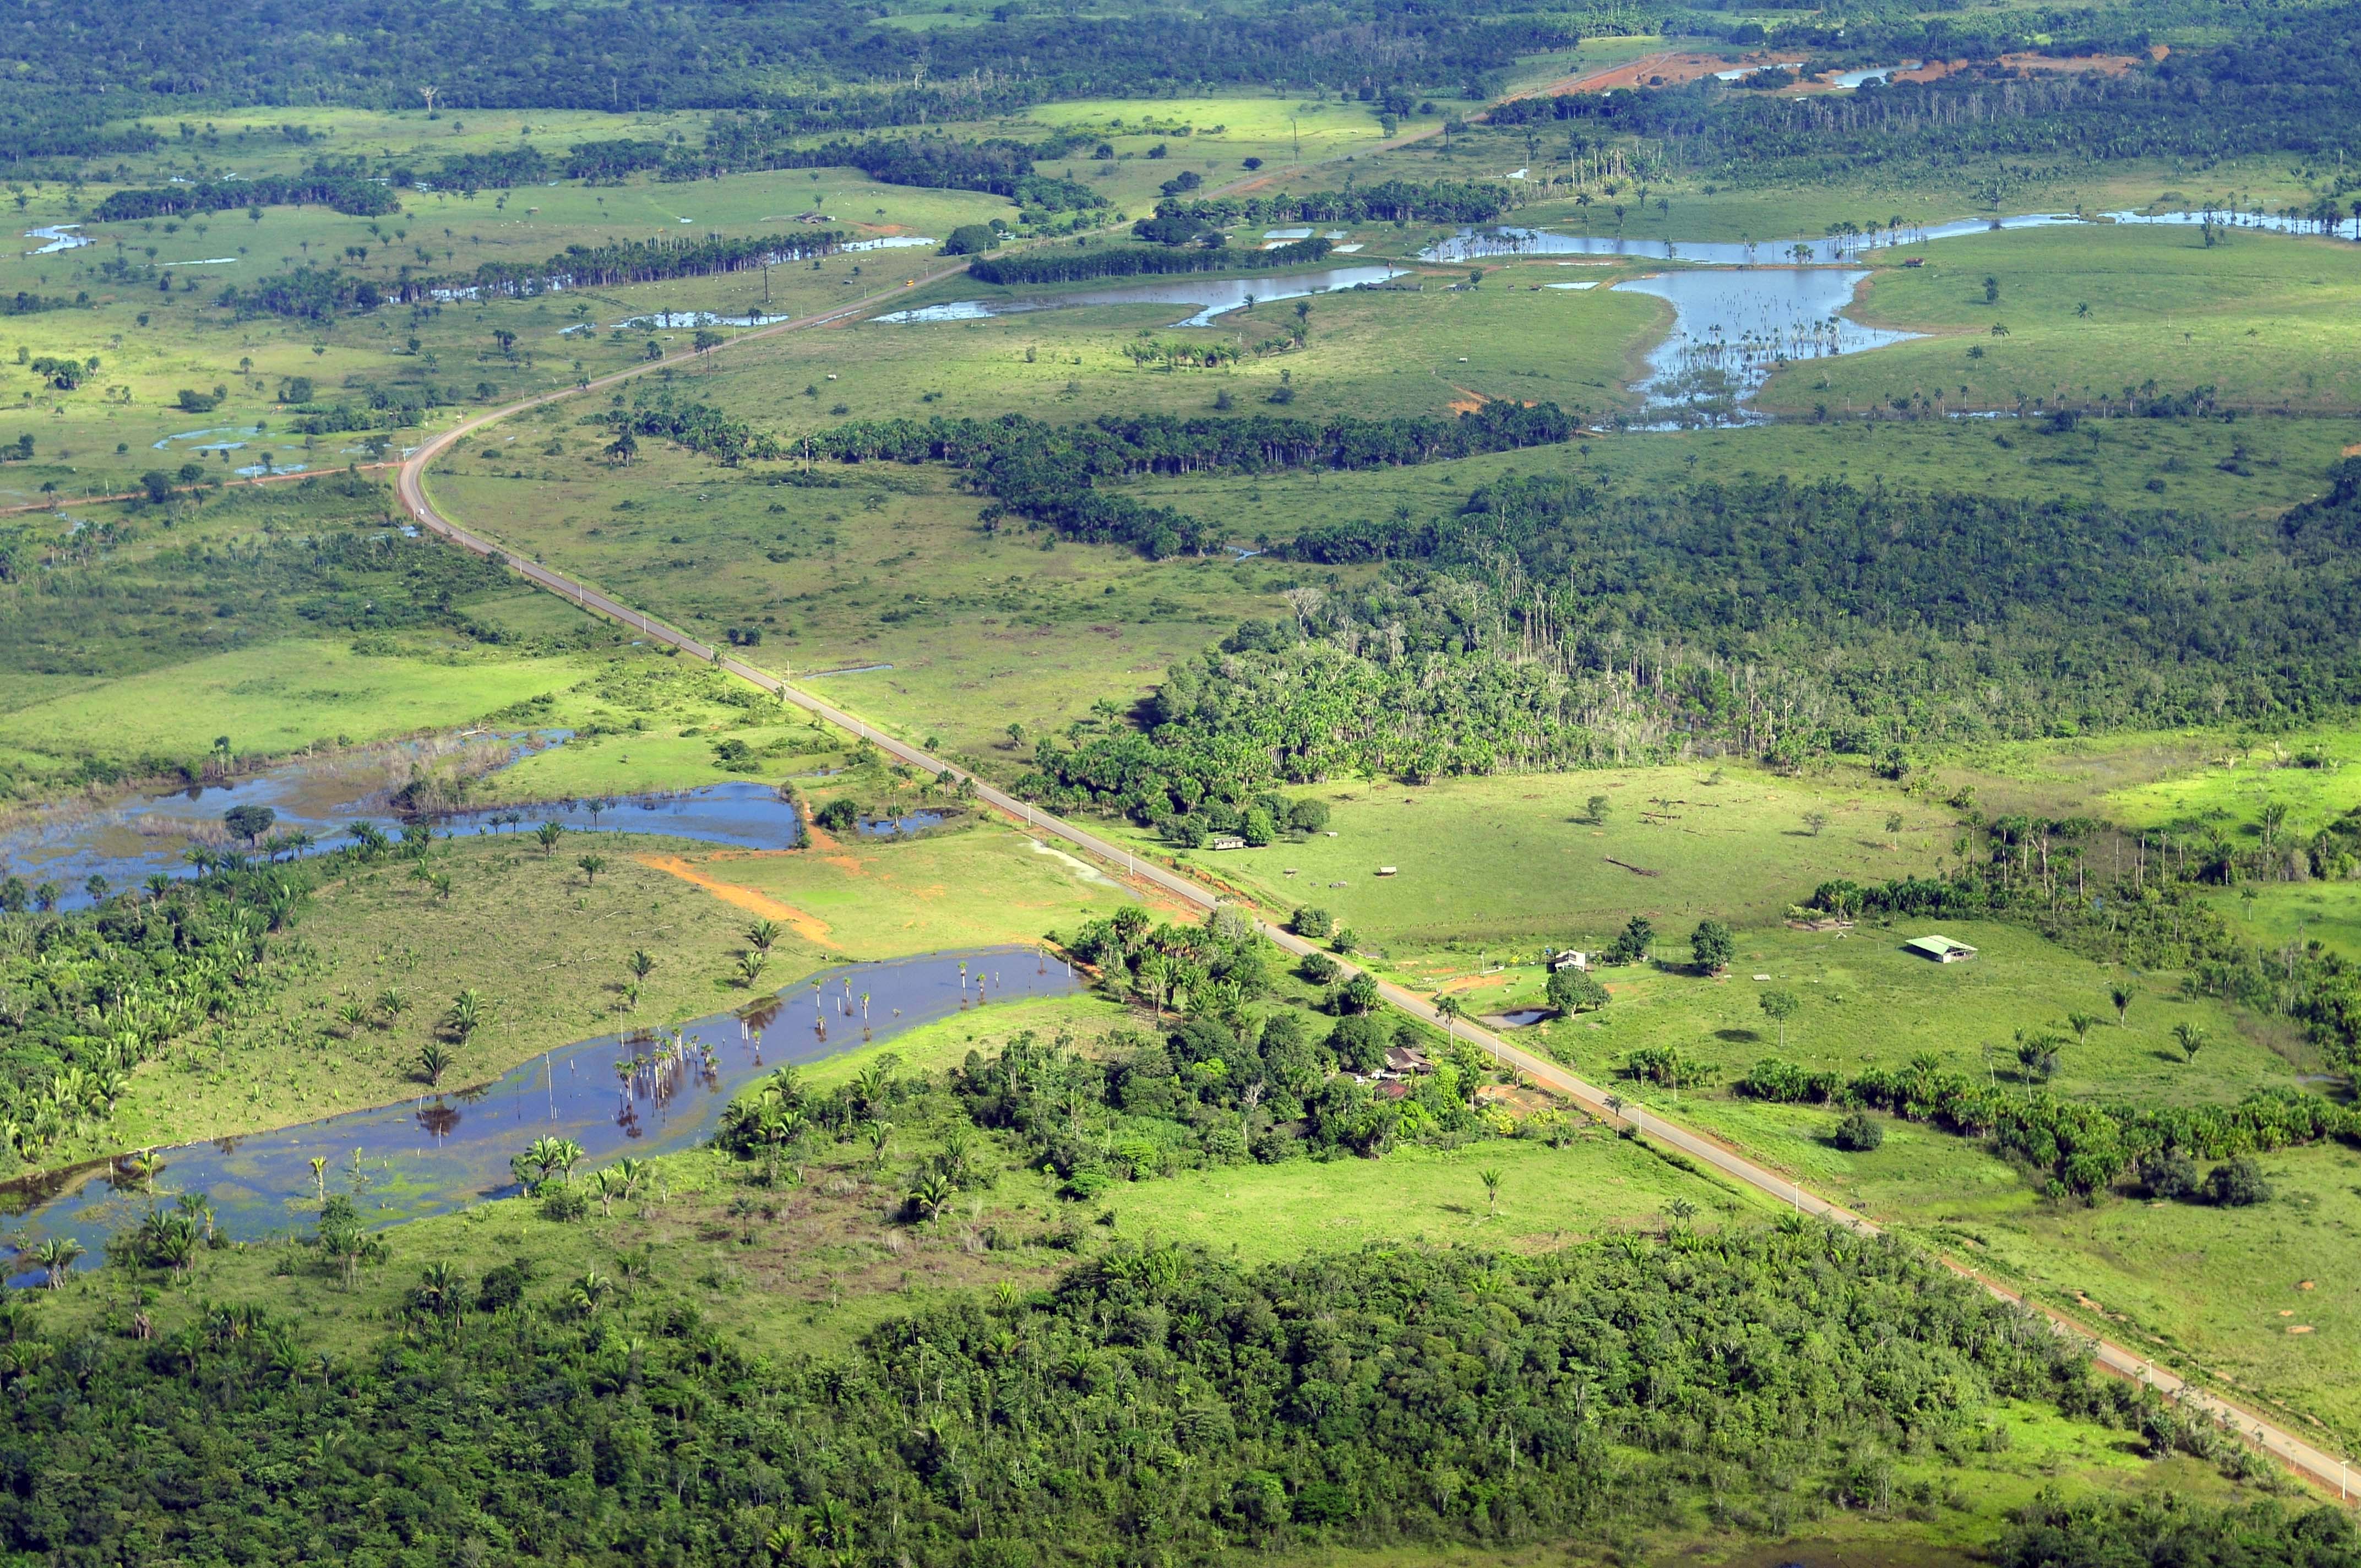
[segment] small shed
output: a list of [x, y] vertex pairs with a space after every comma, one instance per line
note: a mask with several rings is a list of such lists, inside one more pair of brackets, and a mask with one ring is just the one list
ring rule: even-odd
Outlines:
[[1974, 948], [1940, 935], [1927, 935], [1911, 940], [1905, 944], [1905, 948], [1922, 957], [1945, 964], [1974, 959], [1979, 951]]
[[1397, 867], [1390, 865], [1382, 865], [1378, 867], [1375, 874], [1379, 877], [1391, 877], [1397, 874]]
[[1235, 835], [1215, 834], [1211, 837], [1208, 846], [1211, 850], [1219, 851], [1241, 850], [1246, 847], [1245, 839]]

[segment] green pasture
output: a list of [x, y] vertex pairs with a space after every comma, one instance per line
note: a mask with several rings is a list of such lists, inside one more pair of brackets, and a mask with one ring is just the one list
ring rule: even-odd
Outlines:
[[[2038, 1084], [2015, 1057], [2019, 1036], [2048, 1036], [2059, 1040], [2052, 1092], [2111, 1103], [2225, 1102], [2291, 1082], [2306, 1052], [2297, 1033], [2249, 1020], [2214, 1000], [2182, 996], [2177, 975], [2133, 975], [2081, 957], [2021, 927], [1996, 922], [1898, 920], [1835, 932], [1799, 931], [1778, 926], [1737, 927], [1739, 953], [1726, 977], [1703, 978], [1686, 968], [1687, 927], [1661, 930], [1659, 957], [1674, 967], [1637, 966], [1599, 970], [1613, 1000], [1603, 1009], [1515, 1032], [1515, 1037], [1604, 1082], [1622, 1077], [1626, 1054], [1642, 1047], [1673, 1047], [1700, 1067], [1699, 1086], [1726, 1085], [1769, 1056], [1847, 1075], [1932, 1054], [1953, 1070], [2020, 1090]], [[1478, 978], [1433, 966], [1423, 978], [1451, 992], [1474, 1016], [1543, 1003], [1544, 971], [1530, 962]], [[1939, 965], [1904, 949], [1908, 938], [1937, 932], [1979, 948], [1977, 959]], [[1800, 1003], [1784, 1027], [1763, 1011], [1762, 997], [1778, 990]], [[2187, 1059], [2173, 1031], [2184, 1022], [2202, 1031], [2205, 1040], [2194, 1063]], [[2127, 980], [2136, 993], [2119, 1025], [2110, 997], [2110, 985]], [[1625, 1091], [1658, 1103], [1673, 1091], [1653, 1086]], [[2069, 1021], [2078, 1012], [2094, 1020], [2079, 1041]]]
[[[2238, 935], [2274, 952], [2286, 945], [2317, 942], [2350, 959], [2361, 960], [2361, 883], [2312, 881], [2301, 883], [2273, 882], [2248, 883], [2235, 891], [2222, 890], [2213, 896], [2216, 907]], [[2250, 901], [2245, 895], [2250, 888], [2256, 896]]]
[[[164, 144], [150, 153], [123, 155], [112, 160], [130, 170], [129, 184], [146, 184], [176, 174], [187, 177], [228, 167], [247, 177], [300, 172], [320, 158], [399, 158], [427, 177], [445, 157], [492, 153], [532, 145], [555, 159], [577, 142], [626, 138], [662, 141], [675, 132], [700, 137], [709, 117], [706, 114], [650, 111], [618, 114], [553, 108], [467, 108], [440, 110], [431, 116], [422, 108], [386, 110], [325, 105], [219, 107], [197, 115], [140, 115], [135, 120], [164, 137]], [[290, 139], [280, 128], [291, 125], [310, 139]], [[184, 123], [193, 134], [180, 135]]]
[[[643, 362], [650, 341], [667, 354], [690, 348], [690, 323], [623, 331], [621, 323], [659, 312], [805, 313], [895, 290], [940, 263], [932, 246], [851, 253], [762, 272], [515, 300], [447, 302], [316, 321], [259, 317], [241, 323], [214, 304], [224, 290], [314, 261], [390, 284], [399, 270], [462, 272], [486, 261], [541, 261], [572, 245], [713, 233], [796, 232], [792, 216], [818, 203], [852, 234], [930, 236], [1012, 209], [992, 196], [878, 186], [849, 170], [741, 175], [687, 184], [591, 188], [577, 184], [505, 192], [409, 193], [401, 216], [360, 219], [317, 208], [269, 207], [258, 224], [241, 211], [192, 219], [86, 225], [96, 245], [53, 255], [0, 257], [0, 291], [93, 298], [93, 306], [11, 318], [0, 346], [0, 441], [33, 435], [35, 461], [0, 467], [0, 503], [123, 490], [150, 467], [172, 471], [194, 457], [217, 479], [268, 455], [275, 466], [337, 467], [370, 457], [364, 433], [307, 439], [283, 433], [291, 418], [280, 398], [292, 378], [310, 378], [317, 404], [364, 400], [372, 390], [417, 399], [432, 384], [452, 414]], [[61, 391], [14, 363], [17, 347], [29, 358], [61, 356], [101, 361], [78, 390]], [[95, 267], [118, 248], [128, 260], [170, 264], [171, 293], [99, 279]], [[23, 214], [27, 225], [67, 221], [61, 192], [51, 192]], [[195, 415], [175, 406], [181, 389], [209, 395], [220, 387], [223, 403]], [[233, 455], [191, 450], [225, 438], [246, 443]], [[418, 441], [416, 429], [386, 433], [395, 449]]]
[[[1194, 311], [1190, 303], [1076, 305], [973, 322], [883, 322], [775, 338], [717, 363], [713, 397], [767, 429], [806, 430], [850, 418], [983, 416], [1014, 411], [1053, 421], [1079, 420], [1107, 410], [1196, 415], [1213, 412], [1225, 392], [1236, 411], [1292, 417], [1443, 415], [1484, 396], [1552, 401], [1600, 413], [1628, 405], [1621, 385], [1661, 325], [1665, 307], [1651, 298], [1606, 291], [1562, 291], [1544, 286], [1575, 279], [1610, 280], [1620, 270], [1523, 265], [1488, 268], [1480, 288], [1461, 289], [1466, 271], [1418, 268], [1391, 286], [1267, 302], [1220, 315], [1210, 327], [1176, 327]], [[1187, 300], [1189, 280], [1115, 280], [1084, 289], [994, 288], [958, 279], [919, 293], [915, 303], [933, 299], [1046, 300], [1154, 289]], [[1126, 352], [1145, 343], [1229, 345], [1241, 357], [1219, 370], [1143, 366]], [[1372, 254], [1330, 258], [1334, 268], [1375, 266]], [[1285, 289], [1299, 272], [1274, 274], [1269, 288]], [[1308, 337], [1298, 348], [1289, 335], [1301, 323]], [[1283, 384], [1290, 405], [1269, 406]]]
[[[1039, 947], [1049, 933], [1108, 915], [1134, 900], [1126, 889], [1096, 868], [991, 820], [973, 817], [912, 841], [816, 833], [813, 850], [782, 852], [648, 850], [642, 858], [752, 916], [774, 918], [795, 930], [807, 944], [836, 955], [868, 960], [917, 952], [1015, 945]], [[843, 792], [870, 808], [910, 809], [925, 803], [851, 787]], [[1005, 985], [1017, 988], [1036, 960], [1020, 958], [1004, 967]], [[816, 798], [835, 798], [827, 780], [815, 782]]]
[[[1954, 814], [1871, 781], [1788, 779], [1750, 766], [1703, 764], [1450, 779], [1415, 787], [1387, 781], [1337, 781], [1299, 792], [1331, 802], [1333, 836], [1232, 851], [1193, 851], [1189, 863], [1279, 911], [1318, 905], [1399, 966], [1446, 953], [1466, 959], [1600, 946], [1635, 913], [1682, 937], [1708, 915], [1752, 927], [1773, 924], [1823, 880], [1842, 877], [1866, 882], [1932, 870], [1957, 831]], [[1883, 824], [1890, 810], [1902, 812], [1906, 822], [1894, 849]], [[1587, 798], [1606, 796], [1602, 821], [1589, 822]], [[1827, 828], [1815, 834], [1805, 818], [1823, 812]]]
[[[1526, 1139], [1482, 1142], [1454, 1150], [1402, 1147], [1378, 1160], [1292, 1161], [1279, 1166], [1194, 1170], [1116, 1190], [1106, 1198], [1122, 1231], [1186, 1238], [1229, 1249], [1250, 1261], [1270, 1260], [1392, 1239], [1534, 1250], [1589, 1238], [1612, 1228], [1658, 1229], [1669, 1222], [1667, 1206], [1685, 1199], [1707, 1230], [1755, 1223], [1766, 1211], [1754, 1196], [1679, 1169], [1642, 1147], [1593, 1127], [1561, 1149]], [[1490, 1208], [1480, 1172], [1493, 1169], [1502, 1176], [1497, 1212]]]
[[[1321, 181], [1331, 171], [1294, 168], [1376, 152], [1386, 141], [1373, 105], [1310, 94], [1244, 92], [1151, 100], [1079, 99], [1037, 104], [1026, 113], [1037, 137], [1040, 126], [1095, 135], [1116, 151], [1115, 160], [1093, 159], [1090, 147], [1042, 167], [1103, 188], [1109, 200], [1140, 214], [1154, 206], [1159, 184], [1187, 168], [1198, 170], [1209, 189], [1249, 180]], [[1403, 132], [1439, 122], [1439, 115], [1404, 122]], [[1247, 158], [1260, 159], [1264, 167], [1252, 172], [1243, 166]], [[1158, 145], [1167, 149], [1161, 159], [1148, 156]]]
[[[1143, 696], [1169, 665], [1224, 634], [1244, 615], [1275, 613], [1292, 575], [1263, 564], [1198, 559], [1149, 563], [1126, 551], [1047, 543], [1047, 535], [977, 528], [974, 499], [951, 491], [944, 470], [873, 466], [828, 474], [834, 487], [804, 488], [649, 446], [629, 470], [590, 459], [604, 438], [572, 426], [571, 410], [516, 433], [530, 468], [512, 469], [489, 439], [439, 464], [429, 477], [437, 504], [519, 553], [552, 562], [705, 638], [720, 641], [731, 627], [758, 630], [763, 641], [741, 654], [917, 740], [934, 735], [950, 751], [992, 758], [1005, 751], [1008, 724], [1051, 729], [1086, 717], [1094, 702]], [[551, 438], [567, 448], [562, 460], [538, 455]], [[830, 678], [826, 671], [892, 665]]]
[[97, 679], [0, 715], [0, 752], [38, 767], [65, 766], [80, 755], [203, 758], [225, 733], [240, 754], [284, 754], [315, 743], [358, 743], [460, 725], [519, 701], [582, 680], [590, 669], [577, 659], [426, 649], [358, 652], [346, 641], [291, 637], [112, 681]]
[[1138, 482], [1131, 492], [1202, 517], [1227, 519], [1234, 539], [1287, 538], [1310, 523], [1388, 517], [1405, 506], [1419, 518], [1454, 513], [1475, 488], [1510, 474], [1561, 473], [1623, 493], [1644, 494], [1664, 486], [1788, 477], [1799, 483], [1823, 480], [2039, 499], [2075, 494], [2133, 510], [2152, 505], [2272, 513], [2323, 491], [2343, 445], [2361, 433], [2345, 421], [2307, 419], [2220, 422], [2120, 420], [2081, 425], [2073, 436], [2048, 436], [2032, 422], [1933, 420], [1808, 422], [1680, 433], [1638, 432], [1589, 435], [1576, 443], [1416, 467], [1344, 473], [1308, 471], [1250, 476], [1193, 475]]
[[[1851, 313], [1864, 321], [1932, 334], [1861, 356], [1794, 366], [1773, 379], [1764, 406], [1806, 411], [1816, 404], [1858, 411], [1916, 393], [1964, 409], [2122, 400], [2125, 387], [2175, 394], [2210, 385], [2224, 404], [2252, 409], [2349, 413], [2361, 405], [2361, 370], [2355, 369], [2354, 303], [2361, 298], [2361, 248], [2337, 240], [2238, 232], [2227, 243], [2207, 247], [2198, 229], [2118, 225], [1972, 236], [1876, 254], [1880, 266]], [[1894, 265], [1912, 256], [1925, 259], [1918, 269]], [[1995, 280], [1997, 299], [1986, 301], [1985, 279]]]
[[2167, 776], [2118, 789], [2105, 798], [2110, 815], [2130, 826], [2161, 826], [2177, 822], [2235, 823], [2250, 830], [2268, 804], [2287, 808], [2286, 832], [2301, 839], [2361, 804], [2361, 730], [2344, 724], [2289, 730], [2264, 738], [2249, 734], [2220, 737], [2205, 755]]

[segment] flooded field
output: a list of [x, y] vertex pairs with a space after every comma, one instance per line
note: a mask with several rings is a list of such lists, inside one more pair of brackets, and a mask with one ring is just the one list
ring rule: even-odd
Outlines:
[[[93, 877], [114, 891], [190, 871], [192, 855], [231, 852], [293, 858], [350, 843], [364, 825], [394, 837], [418, 820], [456, 833], [522, 832], [550, 820], [576, 831], [641, 831], [760, 850], [793, 849], [806, 840], [797, 808], [771, 784], [741, 780], [656, 795], [572, 797], [532, 805], [411, 813], [398, 809], [397, 795], [423, 765], [455, 762], [476, 776], [491, 773], [568, 739], [565, 730], [442, 738], [293, 761], [263, 773], [91, 806], [81, 803], [47, 809], [0, 832], [0, 865], [32, 887], [51, 890], [47, 902], [70, 909], [93, 903]], [[241, 838], [225, 819], [238, 807], [267, 809], [272, 816], [259, 836]]]
[[11, 1236], [20, 1256], [48, 1236], [70, 1236], [86, 1246], [85, 1266], [101, 1262], [103, 1239], [184, 1194], [203, 1194], [218, 1234], [233, 1241], [256, 1241], [307, 1228], [324, 1191], [348, 1195], [370, 1224], [387, 1225], [447, 1212], [518, 1190], [509, 1161], [541, 1136], [572, 1140], [584, 1151], [573, 1180], [615, 1157], [676, 1151], [709, 1136], [732, 1094], [768, 1072], [892, 1038], [923, 1024], [1016, 1000], [1068, 994], [1082, 983], [1064, 962], [1030, 948], [999, 948], [836, 967], [807, 976], [753, 1006], [701, 1018], [669, 1033], [633, 1031], [600, 1036], [533, 1059], [485, 1086], [335, 1116], [258, 1135], [156, 1150], [153, 1164], [104, 1163], [0, 1192], [19, 1221]]
[[1196, 312], [1171, 326], [1205, 326], [1221, 314], [1257, 303], [1319, 295], [1385, 282], [1401, 274], [1387, 264], [1272, 276], [1235, 277], [1210, 274], [1188, 275], [1158, 282], [1089, 290], [1071, 294], [1032, 299], [957, 301], [888, 313], [873, 318], [877, 322], [901, 324], [978, 320], [1044, 310], [1142, 303], [1196, 305]]

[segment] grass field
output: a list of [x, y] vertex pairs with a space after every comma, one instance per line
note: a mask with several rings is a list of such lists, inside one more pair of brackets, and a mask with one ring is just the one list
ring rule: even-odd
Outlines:
[[[1416, 788], [1385, 782], [1336, 783], [1303, 792], [1332, 802], [1334, 838], [1189, 857], [1197, 867], [1251, 892], [1275, 910], [1318, 905], [1399, 962], [1441, 949], [1468, 955], [1599, 945], [1632, 914], [1645, 913], [1667, 932], [1708, 914], [1752, 927], [1772, 923], [1828, 877], [1872, 881], [1931, 869], [1957, 829], [1949, 809], [1908, 800], [1889, 785], [1787, 779], [1752, 767], [1702, 764], [1446, 780]], [[1906, 824], [1894, 849], [1883, 826], [1889, 810], [1902, 810]], [[1601, 822], [1587, 821], [1589, 795], [1608, 798]], [[1804, 818], [1817, 810], [1828, 816], [1827, 829], [1815, 835]]]
[[[1551, 268], [1492, 269], [1481, 289], [1451, 291], [1466, 273], [1429, 269], [1400, 280], [1401, 288], [1272, 302], [1223, 313], [1210, 328], [1176, 328], [1193, 310], [1186, 302], [1079, 306], [977, 322], [875, 323], [771, 340], [733, 359], [697, 385], [763, 427], [792, 432], [838, 422], [837, 403], [859, 419], [1020, 412], [1071, 421], [1104, 410], [1203, 414], [1224, 390], [1246, 411], [1261, 411], [1286, 375], [1294, 397], [1287, 416], [1443, 414], [1479, 395], [1553, 401], [1602, 414], [1629, 402], [1621, 389], [1635, 353], [1660, 331], [1661, 302], [1636, 295], [1545, 290], [1569, 275]], [[915, 299], [1045, 300], [1151, 288], [1187, 300], [1190, 279], [1055, 290], [984, 287], [961, 279], [921, 291]], [[1164, 342], [1228, 343], [1244, 357], [1223, 371], [1140, 368], [1122, 352], [1143, 336]], [[1306, 345], [1262, 354], [1256, 345], [1285, 343], [1301, 304], [1310, 306]], [[1374, 265], [1377, 253], [1332, 258], [1335, 267]]]
[[358, 654], [347, 644], [315, 639], [288, 639], [117, 680], [95, 679], [0, 716], [0, 756], [32, 766], [60, 766], [86, 751], [202, 759], [225, 732], [239, 753], [283, 754], [316, 741], [360, 743], [458, 725], [531, 696], [575, 684], [591, 674], [588, 663], [571, 657], [534, 658], [426, 651]]
[[[1861, 320], [1934, 334], [1855, 357], [1789, 368], [1769, 389], [1766, 407], [1870, 407], [1915, 391], [1940, 395], [1954, 408], [1988, 408], [2069, 399], [2078, 405], [2148, 384], [2169, 394], [2207, 384], [2229, 406], [2348, 413], [2361, 407], [2361, 372], [2354, 368], [2353, 301], [2361, 297], [2361, 248], [2344, 241], [2240, 232], [2229, 243], [2208, 247], [2197, 229], [2116, 225], [1974, 236], [1878, 253], [1879, 268], [1852, 314]], [[1916, 256], [1924, 267], [1905, 270], [1897, 261]], [[1998, 298], [1987, 301], [1984, 279], [1993, 279]]]
[[[1739, 954], [1727, 979], [1710, 980], [1686, 971], [1687, 927], [1665, 927], [1661, 955], [1682, 968], [1668, 971], [1640, 966], [1601, 971], [1612, 999], [1606, 1009], [1517, 1031], [1517, 1038], [1601, 1080], [1620, 1078], [1625, 1054], [1642, 1047], [1671, 1047], [1704, 1068], [1700, 1085], [1727, 1084], [1767, 1056], [1848, 1074], [1932, 1055], [1954, 1070], [2022, 1089], [2033, 1083], [2014, 1055], [2019, 1034], [2064, 1036], [2052, 1091], [2076, 1098], [2140, 1104], [2228, 1102], [2259, 1090], [2287, 1086], [2312, 1058], [2298, 1032], [2246, 1019], [2211, 999], [2183, 997], [2175, 976], [2130, 977], [2136, 996], [2118, 1026], [2108, 988], [2125, 976], [2013, 926], [1969, 921], [1861, 926], [1847, 933], [1794, 931], [1782, 926], [1739, 928]], [[1404, 979], [1455, 994], [1472, 1015], [1543, 1005], [1544, 971], [1529, 962], [1485, 975], [1431, 963], [1402, 971]], [[1978, 959], [1939, 966], [1904, 950], [1904, 941], [1932, 929], [1980, 948]], [[1761, 1010], [1761, 996], [1776, 989], [1796, 996], [1801, 1009], [1782, 1027]], [[2185, 1061], [2172, 1031], [2181, 1022], [2202, 1028], [2207, 1039], [2199, 1065]], [[2077, 1042], [2067, 1019], [2077, 1012], [2100, 1020]]]
[[[35, 460], [0, 469], [0, 505], [38, 499], [47, 485], [67, 497], [126, 489], [142, 471], [196, 458], [222, 477], [268, 457], [275, 466], [337, 467], [368, 455], [362, 434], [305, 441], [271, 433], [290, 422], [280, 395], [293, 377], [311, 378], [318, 404], [357, 400], [372, 390], [419, 400], [430, 385], [451, 410], [539, 391], [643, 360], [650, 340], [667, 351], [689, 347], [688, 327], [620, 331], [623, 321], [661, 311], [802, 313], [895, 289], [939, 263], [932, 246], [863, 252], [769, 271], [525, 300], [450, 303], [322, 320], [236, 319], [215, 303], [223, 291], [314, 261], [390, 284], [399, 269], [462, 273], [486, 261], [539, 262], [573, 246], [615, 239], [795, 231], [792, 215], [819, 203], [851, 235], [943, 236], [956, 225], [1014, 212], [996, 196], [880, 186], [851, 170], [821, 169], [601, 189], [577, 184], [509, 192], [410, 193], [402, 216], [361, 219], [318, 208], [269, 207], [258, 224], [236, 212], [188, 221], [84, 225], [93, 246], [49, 255], [0, 256], [0, 288], [57, 297], [87, 292], [93, 306], [12, 318], [10, 339], [31, 357], [60, 355], [101, 361], [78, 390], [62, 391], [17, 367], [0, 376], [0, 437], [34, 436]], [[97, 277], [96, 265], [116, 258], [157, 266], [173, 291]], [[23, 228], [70, 221], [62, 192], [51, 192], [20, 214]], [[194, 416], [173, 406], [181, 388], [206, 394], [218, 386], [225, 396], [216, 410]], [[234, 452], [193, 450], [239, 441]], [[395, 430], [396, 447], [418, 438]]]
[[2286, 832], [2304, 839], [2361, 804], [2361, 730], [2334, 725], [2290, 730], [2264, 739], [2250, 735], [2225, 737], [2202, 759], [2169, 776], [2116, 790], [2105, 799], [2111, 814], [2129, 825], [2159, 826], [2175, 822], [2230, 820], [2247, 825], [2258, 820], [2266, 804], [2287, 807]]
[[[1228, 630], [1242, 615], [1273, 613], [1289, 573], [1205, 559], [1151, 563], [1115, 549], [1057, 544], [1013, 530], [987, 535], [975, 526], [975, 499], [952, 492], [942, 470], [878, 466], [844, 473], [837, 488], [771, 485], [759, 474], [731, 474], [699, 457], [652, 451], [627, 472], [588, 462], [545, 462], [519, 481], [461, 459], [432, 475], [435, 501], [521, 553], [552, 561], [708, 639], [751, 626], [763, 641], [742, 655], [851, 703], [872, 720], [963, 753], [994, 756], [1011, 721], [1038, 731], [1083, 718], [1097, 700], [1141, 696], [1169, 664]], [[570, 445], [582, 441], [559, 417], [545, 427]], [[829, 679], [824, 671], [891, 665]]]

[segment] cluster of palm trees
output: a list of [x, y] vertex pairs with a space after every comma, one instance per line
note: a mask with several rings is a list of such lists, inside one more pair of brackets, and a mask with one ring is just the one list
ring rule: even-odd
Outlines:
[[1160, 367], [1168, 370], [1179, 368], [1219, 368], [1236, 362], [1242, 356], [1235, 344], [1217, 341], [1207, 342], [1134, 340], [1126, 343], [1121, 351], [1137, 367]]
[[740, 954], [737, 965], [737, 980], [741, 988], [751, 991], [756, 987], [769, 961], [771, 951], [785, 930], [776, 921], [764, 917], [752, 922], [745, 930], [748, 948]]
[[1881, 225], [1874, 217], [1863, 225], [1845, 219], [1827, 225], [1826, 232], [1839, 254], [1877, 246], [1882, 228], [1888, 247], [1900, 242], [1897, 234], [1906, 224], [1902, 214], [1893, 214]]
[[[528, 1193], [537, 1193], [553, 1181], [570, 1187], [572, 1169], [585, 1157], [586, 1152], [575, 1140], [551, 1135], [538, 1137], [511, 1162], [511, 1172]], [[594, 1172], [590, 1179], [591, 1191], [600, 1203], [602, 1216], [611, 1216], [614, 1201], [631, 1200], [651, 1180], [654, 1168], [647, 1159], [627, 1157]]]

